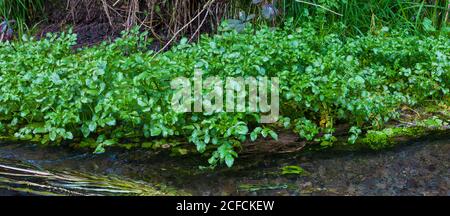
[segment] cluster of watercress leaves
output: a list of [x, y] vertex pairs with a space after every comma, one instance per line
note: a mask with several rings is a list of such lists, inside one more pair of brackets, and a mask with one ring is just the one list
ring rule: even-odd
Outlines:
[[[351, 125], [349, 143], [354, 143], [363, 131], [382, 128], [387, 121], [398, 116], [401, 105], [417, 106], [429, 99], [440, 100], [449, 95], [450, 81], [450, 39], [444, 36], [416, 36], [402, 31], [351, 38], [342, 38], [333, 34], [324, 36], [316, 34], [315, 28], [307, 23], [301, 26], [288, 23], [276, 29], [264, 27], [255, 32], [247, 28], [244, 32], [226, 31], [212, 37], [203, 37], [197, 44], [188, 44], [183, 40], [169, 51], [155, 56], [148, 48], [151, 41], [144, 40], [147, 35], [136, 30], [124, 33], [122, 37], [112, 42], [78, 50], [72, 48], [76, 41], [76, 36], [70, 32], [52, 35], [40, 40], [25, 38], [20, 42], [0, 43], [0, 134], [15, 135], [18, 139], [39, 141], [43, 144], [58, 144], [65, 140], [93, 141], [96, 154], [125, 140], [139, 137], [149, 139], [173, 138], [184, 139], [195, 145], [198, 152], [209, 155], [209, 163], [213, 166], [223, 163], [231, 168], [243, 141], [256, 141], [258, 137], [270, 137], [278, 140], [277, 130], [282, 127], [295, 131], [302, 138], [330, 146], [336, 139], [333, 135], [337, 123], [347, 123]], [[170, 102], [174, 92], [169, 82], [179, 76], [192, 77], [195, 69], [202, 69], [203, 76], [234, 77], [261, 76], [276, 77], [280, 78], [280, 122], [269, 125], [259, 124], [260, 113], [241, 112], [193, 113], [178, 113], [173, 110]]]

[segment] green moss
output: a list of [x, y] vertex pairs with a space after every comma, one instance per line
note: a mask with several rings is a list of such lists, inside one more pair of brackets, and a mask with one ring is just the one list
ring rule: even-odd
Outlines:
[[360, 139], [359, 144], [365, 145], [374, 150], [378, 150], [388, 148], [393, 146], [397, 143], [396, 138], [404, 137], [408, 137], [415, 138], [426, 135], [430, 130], [425, 127], [421, 127], [417, 126], [418, 127], [393, 127], [384, 129], [380, 131], [376, 131], [372, 130], [368, 131], [364, 138]]
[[0, 141], [7, 141], [11, 142], [15, 141], [19, 141], [19, 139], [13, 136], [0, 136]]
[[388, 147], [390, 147], [392, 144], [389, 139], [388, 135], [385, 132], [381, 131], [368, 131], [368, 132], [364, 138], [362, 140], [361, 138], [361, 143], [366, 145], [375, 150], [382, 149]]
[[390, 138], [393, 138], [401, 136], [416, 137], [426, 134], [426, 129], [422, 127], [396, 127], [392, 128], [387, 128], [382, 131]]

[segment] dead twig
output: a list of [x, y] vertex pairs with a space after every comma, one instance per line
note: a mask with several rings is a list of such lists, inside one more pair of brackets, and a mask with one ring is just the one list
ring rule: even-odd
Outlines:
[[181, 28], [176, 31], [172, 37], [160, 50], [155, 53], [152, 57], [153, 58], [157, 55], [163, 51], [168, 47], [169, 47], [172, 42], [177, 38], [178, 34], [184, 30], [186, 28], [200, 16], [204, 11], [208, 9], [211, 4], [214, 3], [215, 0], [210, 0], [203, 6], [202, 10], [198, 13], [186, 24]]
[[106, 1], [105, 0], [101, 0], [102, 2], [103, 8], [107, 17], [109, 23], [112, 28], [113, 26], [112, 19], [110, 15], [108, 5]]
[[203, 19], [196, 30], [193, 34], [189, 40], [190, 43], [194, 38], [200, 31], [202, 27], [205, 23], [207, 19], [209, 12], [210, 7], [209, 7]]

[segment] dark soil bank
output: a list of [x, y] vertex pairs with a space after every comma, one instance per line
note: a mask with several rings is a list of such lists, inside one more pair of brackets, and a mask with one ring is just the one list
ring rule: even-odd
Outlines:
[[[100, 181], [107, 182], [121, 180], [122, 184], [110, 183], [122, 187], [124, 182], [134, 182], [126, 185], [129, 190], [151, 186], [156, 192], [144, 193], [149, 190], [135, 190], [132, 194], [169, 194], [218, 195], [446, 195], [450, 195], [449, 185], [450, 181], [450, 136], [444, 134], [444, 137], [436, 137], [409, 143], [383, 152], [339, 152], [333, 151], [263, 156], [253, 155], [240, 159], [232, 169], [200, 170], [199, 166], [204, 164], [205, 160], [195, 156], [184, 158], [167, 157], [167, 155], [152, 155], [147, 152], [138, 150], [129, 152], [111, 152], [101, 155], [93, 155], [89, 153], [73, 152], [63, 149], [44, 149], [27, 145], [7, 144], [0, 145], [0, 176], [1, 195], [36, 194], [31, 190], [22, 190], [16, 193], [18, 186], [11, 186], [12, 179], [28, 182], [19, 186], [32, 188], [33, 183], [60, 187], [58, 194], [86, 194], [81, 187], [70, 186], [76, 181], [55, 184], [55, 180], [43, 180], [35, 175], [10, 175], [21, 171], [10, 167], [18, 167], [39, 172], [58, 173], [62, 176], [92, 176], [89, 181], [98, 188], [105, 187], [111, 189], [111, 185], [102, 185]], [[281, 169], [288, 165], [301, 166], [306, 172], [302, 175], [281, 175]], [[106, 194], [105, 190], [96, 190], [96, 194]], [[39, 195], [46, 190], [41, 187]]]
[[[47, 1], [45, 7], [45, 16], [47, 19], [45, 23], [41, 25], [41, 31], [39, 32], [39, 36], [43, 36], [49, 32], [58, 32], [67, 30], [69, 27], [73, 29], [73, 32], [77, 34], [77, 47], [93, 45], [109, 39], [117, 37], [120, 35], [120, 31], [125, 28], [121, 25], [116, 25], [114, 26], [110, 25], [109, 21], [104, 11], [100, 1], [90, 1], [64, 0], [62, 1]], [[118, 23], [123, 20], [113, 20]]]
[[[179, 36], [185, 36], [191, 38], [197, 38], [200, 33], [205, 33], [212, 32], [217, 26], [224, 16], [223, 12], [216, 11], [215, 16], [207, 17], [203, 25], [199, 26], [203, 18], [204, 13], [193, 22], [189, 21], [205, 6], [206, 1], [181, 1], [176, 8], [167, 1], [128, 1], [106, 0], [102, 1], [82, 0], [50, 0], [45, 2], [44, 13], [41, 18], [44, 20], [37, 19], [36, 22], [40, 21], [37, 36], [41, 37], [50, 32], [60, 32], [72, 28], [73, 32], [77, 34], [77, 43], [76, 48], [98, 44], [104, 41], [113, 40], [120, 36], [120, 32], [131, 28], [134, 26], [140, 26], [142, 30], [147, 30], [155, 41], [151, 48], [157, 50], [161, 48], [161, 43], [167, 42], [180, 29]], [[227, 1], [222, 1], [216, 0], [210, 10], [223, 9]], [[185, 30], [180, 28], [186, 25]], [[135, 6], [133, 2], [139, 3]], [[178, 14], [173, 14], [175, 10]]]

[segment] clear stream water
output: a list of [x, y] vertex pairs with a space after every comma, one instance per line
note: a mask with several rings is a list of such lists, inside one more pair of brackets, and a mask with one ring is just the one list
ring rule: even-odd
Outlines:
[[[155, 154], [142, 150], [133, 150], [129, 151], [115, 150], [100, 155], [64, 148], [43, 148], [38, 146], [23, 144], [0, 144], [0, 195], [445, 195], [450, 196], [450, 133], [408, 142], [391, 149], [377, 152], [369, 151], [339, 151], [335, 150], [273, 155], [248, 155], [238, 160], [232, 169], [220, 168], [213, 170], [201, 170], [198, 166], [205, 165], [206, 159], [196, 155], [181, 157], [171, 157], [166, 153]], [[301, 175], [292, 174], [286, 175], [281, 174], [282, 168], [289, 165], [300, 166], [307, 172]]]

